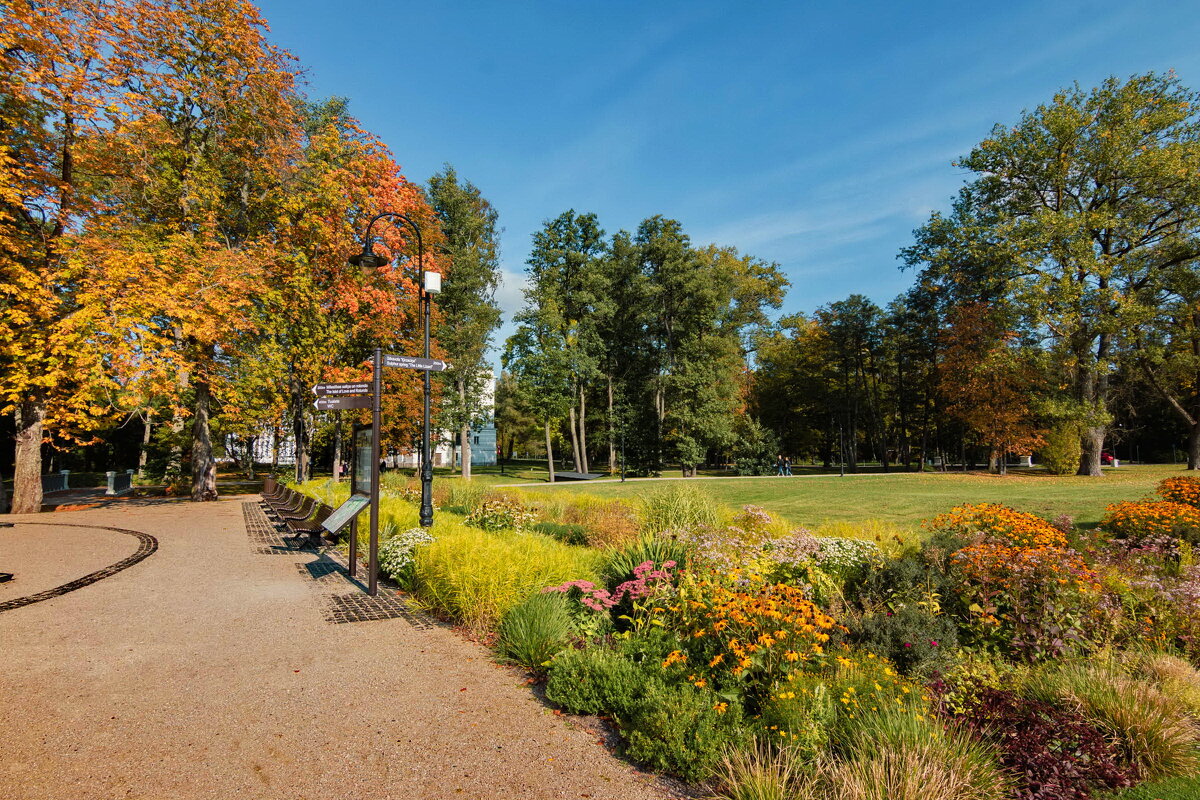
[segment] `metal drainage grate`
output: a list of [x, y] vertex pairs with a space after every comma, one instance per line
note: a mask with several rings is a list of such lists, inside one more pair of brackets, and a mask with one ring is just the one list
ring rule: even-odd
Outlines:
[[330, 596], [326, 598], [325, 617], [326, 621], [332, 623], [344, 623], [403, 618], [416, 628], [429, 629], [433, 627], [432, 623], [423, 615], [414, 612], [402, 598], [394, 595], [381, 595], [374, 597], [364, 594]]
[[261, 505], [257, 502], [242, 502], [245, 524], [247, 533], [255, 553], [272, 555], [281, 554], [296, 554], [295, 550], [291, 549], [283, 539], [280, 532], [267, 516]]

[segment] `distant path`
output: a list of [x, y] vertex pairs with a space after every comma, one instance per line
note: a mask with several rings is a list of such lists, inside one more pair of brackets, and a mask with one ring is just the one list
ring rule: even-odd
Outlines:
[[[847, 473], [843, 475], [829, 473], [797, 474], [789, 476], [716, 476], [627, 478], [624, 483], [632, 483], [670, 481], [690, 481], [739, 480], [751, 479], [756, 480], [772, 479], [787, 480], [799, 478], [834, 478], [894, 477], [900, 475], [934, 474], [928, 473], [895, 472], [887, 473]], [[610, 479], [601, 481], [581, 481], [577, 480], [557, 481], [552, 484], [547, 481], [528, 483], [492, 484], [487, 488], [521, 488], [578, 485], [610, 485], [622, 482]]]
[[[549, 800], [555, 798], [654, 800], [680, 796], [669, 785], [615, 758], [594, 734], [542, 704], [519, 671], [496, 665], [490, 651], [410, 609], [400, 596], [368, 597], [346, 579], [340, 563], [326, 555], [286, 550], [251, 496], [204, 504], [164, 501], [55, 513], [53, 522], [147, 532], [159, 541], [155, 556], [85, 588], [0, 614], [0, 754], [0, 796], [6, 800], [111, 800], [119, 797], [164, 800], [332, 800], [373, 798], [403, 800]], [[32, 581], [41, 551], [35, 546], [0, 553], [4, 569]], [[113, 560], [124, 537], [109, 537], [108, 550], [79, 557], [79, 574]], [[46, 527], [45, 538], [61, 537], [62, 559], [92, 540]], [[41, 524], [48, 515], [0, 517], [0, 521]]]

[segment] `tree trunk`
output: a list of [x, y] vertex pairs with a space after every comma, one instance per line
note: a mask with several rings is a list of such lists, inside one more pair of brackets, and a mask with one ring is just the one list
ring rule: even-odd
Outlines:
[[297, 482], [304, 482], [310, 479], [310, 463], [308, 435], [304, 409], [302, 401], [294, 400], [294, 406], [295, 410], [293, 416], [293, 430], [295, 441], [295, 478]]
[[1187, 470], [1200, 470], [1200, 423], [1192, 425], [1189, 430], [1188, 439]]
[[152, 432], [152, 425], [148, 413], [144, 419], [144, 427], [142, 443], [139, 451], [138, 468], [137, 474], [139, 478], [145, 478], [145, 471], [148, 459], [148, 453]]
[[207, 381], [198, 380], [195, 385], [195, 401], [192, 431], [192, 480], [191, 497], [194, 502], [215, 501], [217, 497], [216, 476], [216, 466], [210, 433], [209, 417], [211, 390]]
[[9, 513], [8, 495], [6, 486], [3, 479], [3, 475], [0, 473], [0, 514]]
[[272, 426], [271, 431], [272, 438], [271, 451], [271, 467], [273, 476], [277, 472], [279, 464], [280, 446], [279, 448], [280, 430], [279, 426]]
[[1102, 476], [1101, 463], [1101, 457], [1106, 429], [1102, 426], [1091, 426], [1084, 428], [1082, 438], [1082, 450], [1080, 467], [1076, 474], [1086, 476]]
[[572, 442], [574, 467], [577, 472], [583, 472], [580, 450], [580, 446], [578, 434], [578, 430], [576, 426], [576, 415], [574, 403], [572, 403], [569, 410], [569, 424]]
[[[168, 484], [177, 484], [181, 479], [183, 472], [183, 433], [185, 425], [183, 415], [177, 409], [172, 412], [171, 429], [171, 441], [164, 480]], [[183, 387], [186, 388], [186, 380]]]
[[255, 477], [255, 459], [254, 454], [257, 437], [250, 436], [244, 439], [245, 450], [247, 455], [246, 461], [248, 478], [252, 481]]
[[38, 513], [41, 509], [43, 495], [41, 482], [43, 425], [45, 409], [41, 401], [33, 400], [20, 402], [16, 408], [16, 434], [14, 484], [12, 513]]
[[465, 424], [460, 430], [460, 438], [462, 455], [461, 474], [462, 478], [469, 480], [472, 476], [471, 460], [472, 456], [471, 428]]
[[613, 422], [614, 400], [612, 379], [609, 375], [607, 382], [608, 440], [608, 448], [609, 454], [608, 458], [610, 475], [616, 474], [618, 470], [618, 461], [614, 426]]
[[586, 401], [585, 390], [581, 383], [579, 393], [579, 407], [580, 411], [578, 420], [579, 428], [581, 472], [585, 474], [589, 472], [589, 466], [587, 452], [586, 427]]
[[551, 434], [551, 424], [548, 418], [545, 422], [545, 432], [547, 453], [549, 477], [549, 482], [554, 484], [555, 480], [554, 458], [553, 454]]
[[341, 415], [341, 409], [334, 411], [334, 432], [332, 465], [333, 479], [336, 482], [340, 482], [342, 474], [342, 466], [343, 462], [342, 457], [343, 453]]
[[[471, 444], [470, 439], [471, 429], [469, 423], [465, 422], [461, 426], [459, 434], [462, 453], [461, 478], [470, 480], [471, 476]], [[456, 380], [460, 402], [460, 408], [466, 409], [466, 380]]]

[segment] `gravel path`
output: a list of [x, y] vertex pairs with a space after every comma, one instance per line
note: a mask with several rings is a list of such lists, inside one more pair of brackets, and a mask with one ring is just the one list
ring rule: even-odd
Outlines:
[[[636, 800], [671, 797], [669, 787], [616, 759], [590, 734], [541, 705], [514, 671], [493, 664], [487, 651], [418, 616], [390, 614], [394, 600], [368, 606], [331, 561], [308, 553], [277, 553], [263, 530], [247, 535], [258, 511], [244, 497], [206, 504], [169, 501], [31, 517], [0, 517], [18, 526], [0, 530], [0, 568], [17, 576], [3, 587], [6, 600], [79, 577], [136, 551], [137, 540], [114, 533], [25, 523], [65, 522], [132, 529], [157, 536], [159, 550], [128, 569], [65, 595], [0, 613], [0, 796], [8, 800], [232, 798], [604, 798]], [[337, 623], [358, 614], [393, 618]]]

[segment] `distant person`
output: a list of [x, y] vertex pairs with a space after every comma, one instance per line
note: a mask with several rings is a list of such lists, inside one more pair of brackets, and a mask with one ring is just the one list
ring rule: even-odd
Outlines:
[[783, 459], [783, 474], [787, 476], [792, 476], [791, 465], [791, 461], [790, 457], [785, 456]]
[[782, 455], [777, 455], [777, 476], [782, 476], [785, 474], [784, 469], [784, 459]]

